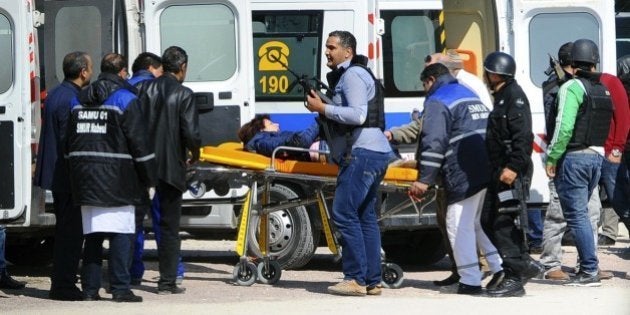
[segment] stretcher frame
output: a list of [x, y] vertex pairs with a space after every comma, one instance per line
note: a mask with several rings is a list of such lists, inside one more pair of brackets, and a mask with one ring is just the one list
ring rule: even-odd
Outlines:
[[[328, 151], [324, 151], [284, 146], [275, 149], [266, 168], [259, 169], [217, 163], [202, 152], [200, 160], [207, 162], [195, 168], [195, 172], [227, 175], [235, 181], [249, 188], [245, 196], [238, 224], [238, 230], [235, 249], [240, 261], [235, 265], [233, 272], [234, 282], [239, 285], [249, 286], [258, 281], [267, 284], [273, 284], [280, 280], [282, 271], [280, 266], [271, 255], [269, 240], [269, 214], [276, 211], [287, 210], [291, 208], [316, 204], [327, 246], [333, 255], [340, 255], [339, 246], [330, 212], [326, 203], [326, 199], [332, 199], [332, 195], [326, 195], [336, 184], [337, 176], [328, 176], [283, 172], [278, 170], [278, 153], [282, 151], [313, 152], [320, 154], [328, 154]], [[277, 203], [270, 203], [270, 187], [275, 181], [287, 180], [303, 183], [314, 189], [306, 198], [297, 198]], [[412, 205], [417, 216], [422, 217], [423, 211], [426, 206], [435, 200], [437, 194], [435, 190], [431, 190], [421, 199], [408, 194], [408, 198], [381, 213], [379, 221], [392, 216]], [[383, 286], [390, 288], [397, 288], [402, 284], [403, 276], [402, 268], [393, 263], [387, 263], [383, 256]], [[258, 245], [261, 252], [261, 257], [250, 257], [247, 252], [248, 246], [248, 235], [252, 218], [255, 214], [260, 216], [259, 224]], [[390, 192], [407, 193], [412, 181], [383, 180], [380, 185], [380, 192]], [[240, 147], [242, 152], [242, 145], [230, 144], [230, 148]], [[258, 261], [258, 266], [253, 262]]]

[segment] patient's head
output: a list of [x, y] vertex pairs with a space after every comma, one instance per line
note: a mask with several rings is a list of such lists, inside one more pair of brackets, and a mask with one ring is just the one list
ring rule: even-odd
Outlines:
[[239, 139], [244, 143], [242, 144], [247, 144], [257, 133], [261, 131], [274, 132], [279, 132], [279, 125], [271, 121], [269, 114], [260, 114], [255, 117], [249, 122], [245, 124], [239, 129], [238, 134]]

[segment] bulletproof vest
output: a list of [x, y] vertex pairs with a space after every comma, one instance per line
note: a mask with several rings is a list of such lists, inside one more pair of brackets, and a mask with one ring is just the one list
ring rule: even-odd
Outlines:
[[599, 77], [596, 81], [583, 78], [578, 78], [585, 88], [585, 93], [583, 101], [578, 110], [576, 120], [572, 137], [569, 142], [567, 150], [578, 150], [586, 148], [590, 146], [603, 146], [608, 136], [613, 110], [613, 105], [609, 92], [604, 85], [599, 82]]
[[373, 98], [368, 101], [368, 108], [366, 120], [361, 126], [353, 126], [353, 128], [360, 127], [368, 128], [369, 127], [377, 127], [384, 131], [385, 127], [384, 102], [384, 87], [378, 79], [373, 74], [369, 68], [359, 63], [351, 63], [348, 68], [336, 70], [332, 71], [327, 74], [327, 79], [330, 89], [333, 90], [336, 86], [343, 73], [349, 68], [356, 66], [363, 68], [369, 73], [373, 80], [375, 85], [375, 94]]

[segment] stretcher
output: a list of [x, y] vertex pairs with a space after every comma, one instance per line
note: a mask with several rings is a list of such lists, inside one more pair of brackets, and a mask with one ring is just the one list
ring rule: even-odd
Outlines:
[[[326, 243], [332, 254], [339, 255], [339, 246], [326, 202], [327, 199], [332, 199], [338, 168], [335, 164], [281, 159], [276, 157], [280, 151], [293, 151], [310, 152], [314, 150], [284, 146], [277, 148], [271, 158], [245, 151], [240, 143], [227, 142], [216, 146], [206, 146], [202, 148], [200, 156], [201, 165], [195, 168], [197, 178], [205, 173], [223, 174], [238, 185], [244, 185], [249, 188], [244, 200], [238, 224], [236, 251], [240, 258], [233, 271], [234, 280], [237, 285], [251, 285], [257, 281], [267, 284], [273, 284], [279, 281], [282, 272], [281, 267], [270, 254], [269, 241], [269, 213], [305, 205], [316, 204], [321, 221]], [[400, 167], [389, 167], [380, 186], [381, 191], [390, 192], [407, 192], [410, 184], [418, 178], [416, 168]], [[270, 201], [270, 188], [273, 183], [280, 180], [298, 181], [313, 189], [305, 197], [274, 203]], [[390, 208], [380, 216], [379, 221], [412, 205], [418, 216], [422, 216], [423, 207], [435, 200], [435, 194], [427, 198], [419, 199], [409, 195], [408, 199]], [[402, 268], [393, 263], [386, 263], [383, 252], [382, 274], [384, 287], [397, 288], [402, 284], [403, 276]], [[256, 233], [256, 229], [250, 229], [253, 214], [260, 216], [257, 236], [261, 257], [248, 257], [248, 233]], [[316, 151], [321, 154], [328, 152]]]

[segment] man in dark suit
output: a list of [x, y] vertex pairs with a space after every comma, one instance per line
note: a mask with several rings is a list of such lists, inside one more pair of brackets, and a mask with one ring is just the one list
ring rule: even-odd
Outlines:
[[49, 297], [55, 300], [83, 300], [82, 292], [76, 285], [78, 267], [83, 243], [83, 237], [80, 208], [72, 204], [68, 172], [63, 157], [63, 143], [67, 128], [71, 100], [77, 96], [81, 88], [89, 84], [92, 74], [92, 62], [90, 56], [84, 52], [73, 52], [66, 55], [63, 60], [64, 81], [50, 92], [44, 104], [42, 127], [39, 144], [34, 185], [52, 191], [54, 208], [56, 219], [55, 240]]

